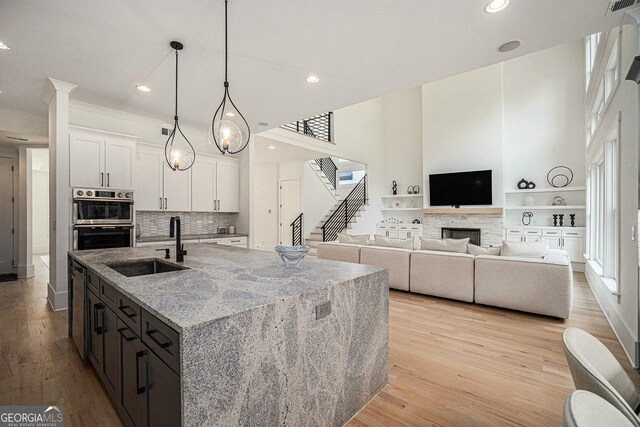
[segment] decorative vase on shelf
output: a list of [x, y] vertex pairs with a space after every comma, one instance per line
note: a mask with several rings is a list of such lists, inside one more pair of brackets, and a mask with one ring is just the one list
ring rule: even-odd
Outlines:
[[524, 198], [524, 206], [534, 206], [536, 198], [530, 195], [529, 195]]
[[562, 227], [563, 227], [564, 223], [564, 214], [559, 214], [559, 226]]
[[575, 227], [575, 214], [570, 214], [570, 219], [571, 227]]
[[558, 221], [558, 214], [553, 214], [553, 225], [555, 228], [558, 224], [557, 219]]

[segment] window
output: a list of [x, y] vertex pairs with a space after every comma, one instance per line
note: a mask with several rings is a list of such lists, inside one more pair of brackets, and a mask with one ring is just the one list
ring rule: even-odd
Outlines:
[[585, 90], [588, 90], [591, 76], [595, 62], [597, 50], [600, 39], [600, 33], [597, 33], [585, 38], [585, 54], [586, 76], [586, 86]]
[[619, 83], [620, 71], [619, 72], [618, 59], [619, 54], [618, 51], [618, 42], [616, 41], [612, 50], [607, 66], [605, 73], [604, 83], [605, 93], [605, 103], [608, 103], [612, 94]]
[[618, 210], [619, 198], [618, 194], [619, 188], [619, 162], [618, 125], [606, 139], [599, 153], [594, 158], [590, 166], [588, 189], [589, 210], [587, 216], [589, 226], [588, 247], [588, 257], [598, 274], [604, 278], [607, 285], [613, 291], [617, 292], [617, 265], [619, 246], [619, 225]]
[[[594, 101], [590, 121], [588, 127], [591, 137], [595, 133], [598, 124], [603, 114], [605, 105], [604, 100], [604, 82], [601, 83]], [[588, 142], [591, 141], [589, 137]]]

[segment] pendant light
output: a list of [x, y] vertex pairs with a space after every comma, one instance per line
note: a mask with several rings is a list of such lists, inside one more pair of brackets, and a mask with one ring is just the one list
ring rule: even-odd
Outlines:
[[[169, 167], [175, 171], [185, 171], [192, 167], [195, 161], [196, 154], [193, 147], [180, 128], [178, 114], [178, 52], [183, 49], [183, 44], [177, 41], [173, 41], [169, 44], [175, 51], [175, 106], [174, 125], [165, 145], [165, 159]], [[178, 131], [182, 138], [176, 138]]]
[[240, 152], [247, 146], [250, 136], [250, 129], [248, 123], [233, 102], [229, 93], [228, 70], [227, 16], [228, 0], [225, 0], [225, 69], [224, 92], [223, 98], [213, 117], [208, 139], [210, 144], [215, 144], [219, 151], [223, 154], [234, 154]]

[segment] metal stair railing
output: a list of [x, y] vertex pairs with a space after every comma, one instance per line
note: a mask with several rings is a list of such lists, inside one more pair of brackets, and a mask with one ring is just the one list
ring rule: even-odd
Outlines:
[[304, 244], [303, 231], [303, 212], [289, 225], [292, 227], [292, 246], [298, 246]]
[[325, 158], [315, 159], [316, 164], [317, 164], [333, 186], [334, 190], [337, 189], [337, 173], [338, 169], [333, 160], [329, 157]]
[[322, 238], [323, 242], [336, 240], [338, 234], [346, 228], [351, 220], [360, 209], [364, 205], [368, 202], [367, 179], [367, 175], [365, 175], [336, 209], [322, 226]]

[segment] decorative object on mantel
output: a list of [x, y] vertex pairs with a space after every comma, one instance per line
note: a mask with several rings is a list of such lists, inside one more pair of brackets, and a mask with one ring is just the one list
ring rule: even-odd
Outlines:
[[417, 185], [410, 185], [407, 189], [407, 194], [412, 195], [416, 195], [420, 193], [420, 187]]
[[401, 203], [400, 200], [396, 199], [391, 202], [391, 207], [394, 208], [399, 208], [401, 207]]
[[527, 185], [527, 189], [534, 189], [536, 188], [536, 184], [532, 181], [529, 181]]
[[396, 224], [403, 223], [403, 221], [392, 217], [393, 218], [389, 218], [382, 221], [382, 223], [389, 223]]
[[306, 245], [298, 246], [284, 246], [280, 245], [275, 247], [276, 252], [282, 260], [287, 268], [299, 268], [299, 264], [308, 252], [310, 248]]
[[528, 181], [523, 178], [517, 184], [517, 188], [523, 190], [528, 188], [529, 181]]
[[419, 219], [415, 219], [411, 222], [414, 224], [421, 224], [421, 221]]
[[575, 227], [575, 215], [577, 214], [569, 214], [570, 218], [571, 227]]
[[566, 202], [564, 198], [560, 196], [555, 196], [552, 200], [552, 206], [566, 206]]
[[392, 195], [397, 195], [397, 183], [394, 179], [394, 181], [392, 181]]
[[530, 195], [529, 195], [524, 198], [524, 206], [534, 206], [536, 198]]
[[224, 22], [225, 60], [224, 94], [221, 102], [213, 116], [212, 123], [208, 137], [210, 144], [214, 144], [223, 155], [227, 153], [231, 154], [235, 154], [245, 149], [249, 141], [251, 133], [248, 123], [242, 114], [232, 101], [229, 92], [228, 69], [228, 35], [227, 14], [228, 0], [225, 0]]
[[553, 225], [555, 228], [558, 224], [557, 219], [558, 221], [558, 214], [553, 214]]
[[[196, 155], [194, 148], [182, 131], [179, 124], [178, 109], [178, 52], [183, 49], [183, 44], [177, 41], [170, 41], [171, 48], [175, 50], [175, 104], [174, 125], [165, 144], [165, 159], [168, 166], [174, 171], [185, 171], [192, 167], [195, 161]], [[175, 137], [178, 131], [184, 140], [184, 142], [176, 141]]]
[[414, 208], [415, 206], [415, 201], [412, 199], [410, 199], [409, 202], [409, 208]]
[[523, 212], [522, 217], [522, 224], [526, 226], [529, 226], [531, 223], [532, 218], [534, 214], [532, 213], [534, 212]]
[[574, 175], [571, 169], [565, 166], [556, 166], [549, 171], [547, 175], [547, 181], [549, 185], [555, 188], [561, 188], [566, 187], [573, 181]]
[[560, 214], [558, 215], [559, 217], [559, 226], [562, 227], [563, 227], [564, 223], [563, 225], [564, 218], [564, 214]]

